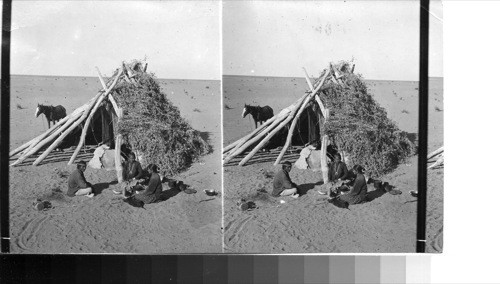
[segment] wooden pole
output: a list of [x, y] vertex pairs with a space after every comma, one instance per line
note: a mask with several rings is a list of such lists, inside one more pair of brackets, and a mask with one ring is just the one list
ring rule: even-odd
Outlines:
[[295, 103], [288, 107], [282, 110], [277, 114], [258, 127], [258, 128], [254, 130], [249, 134], [242, 138], [241, 138], [227, 146], [223, 149], [223, 153], [224, 153], [232, 149], [234, 149], [228, 154], [231, 154], [244, 144], [249, 139], [260, 133], [266, 127], [276, 120], [276, 119], [280, 117], [282, 118], [290, 113], [290, 110], [294, 108], [297, 104], [297, 102], [301, 101], [308, 95], [306, 94], [305, 94]]
[[430, 159], [439, 154], [443, 152], [444, 150], [444, 146], [443, 146], [438, 149], [434, 151], [427, 156], [427, 159]]
[[109, 100], [111, 103], [115, 112], [116, 114], [119, 108], [118, 104], [117, 103], [112, 94], [109, 94], [108, 96]]
[[[329, 181], [328, 172], [327, 155], [327, 151], [326, 151], [328, 144], [328, 136], [324, 133], [323, 133], [321, 145], [321, 168], [324, 184], [327, 184]], [[326, 113], [324, 121], [323, 128], [324, 129], [327, 119], [328, 121], [329, 113], [329, 109], [326, 109]]]
[[231, 159], [240, 154], [248, 147], [255, 143], [280, 123], [285, 118], [284, 116], [276, 118], [271, 125], [261, 132], [256, 136], [245, 142], [244, 144], [237, 148], [235, 148], [235, 151], [231, 153], [224, 159], [224, 163], [228, 163]]
[[87, 116], [90, 110], [90, 108], [89, 108], [67, 129], [48, 147], [34, 162], [33, 165], [38, 165], [53, 149], [57, 147], [68, 134], [75, 128], [83, 122], [83, 121]]
[[284, 146], [274, 164], [275, 165], [279, 164], [279, 163], [286, 152], [291, 142], [294, 130], [297, 123], [298, 119], [302, 113], [308, 103], [316, 94], [323, 84], [330, 72], [326, 72], [323, 77], [322, 79], [314, 91], [306, 98], [302, 104], [302, 105], [298, 112], [296, 113], [288, 132], [287, 138]]
[[428, 169], [433, 169], [444, 164], [444, 154], [442, 154], [438, 156], [436, 161], [430, 166], [429, 165]]
[[[42, 139], [47, 135], [51, 133], [57, 128], [59, 127], [59, 125], [55, 125], [49, 129], [45, 132], [34, 138], [23, 144], [17, 148], [9, 152], [9, 157], [11, 157], [19, 153], [28, 148]], [[64, 120], [67, 121], [67, 119]]]
[[[271, 130], [279, 123], [288, 117], [293, 115], [306, 97], [308, 96], [306, 94], [297, 101], [295, 103], [284, 109], [278, 114], [274, 117], [273, 116], [273, 121], [270, 126], [263, 130], [250, 140], [245, 142], [245, 141], [240, 142], [224, 159], [224, 163], [226, 163], [230, 160], [236, 156], [240, 154], [249, 146], [255, 143]], [[268, 140], [271, 138], [270, 136]], [[266, 123], [267, 125], [267, 120]]]
[[[117, 113], [118, 107], [118, 106], [115, 99], [114, 98], [111, 93], [109, 94], [108, 95], [109, 101], [110, 101], [114, 109], [115, 113]], [[100, 81], [103, 87], [104, 91], [107, 91], [108, 89], [108, 87], [106, 83], [105, 83], [99, 70], [98, 67], [96, 67]]]
[[80, 108], [78, 108], [69, 115], [63, 118], [50, 128], [40, 135], [33, 139], [27, 142], [9, 153], [9, 156], [12, 156], [20, 152], [25, 149], [25, 153], [33, 148], [37, 143], [43, 139], [48, 135], [52, 134], [55, 131], [62, 125], [68, 121], [72, 116], [76, 115], [77, 112], [81, 112], [84, 111]]
[[98, 101], [96, 102], [87, 118], [84, 126], [82, 130], [82, 132], [79, 143], [72, 156], [68, 164], [69, 166], [73, 163], [77, 156], [84, 143], [87, 131], [90, 124], [93, 116], [99, 107], [102, 102], [106, 97], [113, 89], [117, 83], [119, 78], [123, 71], [123, 69], [122, 69], [115, 78], [112, 84], [109, 89], [106, 89], [104, 94], [103, 95], [99, 97]]
[[332, 75], [332, 76], [336, 82], [338, 84], [342, 86], [345, 85], [337, 78], [336, 74], [335, 69], [332, 64], [331, 62], [330, 65], [330, 71]]
[[226, 152], [232, 149], [233, 148], [241, 146], [242, 144], [252, 137], [257, 134], [263, 129], [269, 125], [276, 120], [276, 118], [281, 114], [278, 114], [273, 117], [269, 119], [264, 123], [254, 130], [249, 134], [241, 138], [227, 146], [223, 149], [223, 152]]
[[291, 113], [285, 120], [284, 120], [260, 142], [245, 158], [240, 161], [239, 165], [242, 166], [250, 159], [252, 158], [254, 154], [260, 150], [264, 145], [266, 145], [269, 140], [281, 129], [285, 126], [292, 120], [293, 116]]
[[[123, 169], [121, 161], [121, 152], [122, 140], [122, 136], [121, 134], [117, 134], [115, 140], [115, 166], [117, 177], [118, 183], [124, 182], [123, 181]], [[117, 114], [118, 120], [122, 119], [123, 115], [123, 112], [121, 108], [119, 108]], [[123, 193], [125, 196], [125, 189]]]
[[[40, 141], [37, 141], [33, 142], [15, 162], [10, 165], [13, 166], [23, 162], [26, 159], [37, 152], [41, 148], [45, 145], [50, 142], [63, 131], [74, 123], [75, 119], [76, 120], [83, 115], [79, 112], [76, 111], [80, 109], [80, 108], [74, 111], [73, 114], [76, 114], [69, 117], [68, 116], [68, 120], [64, 123], [65, 124], [54, 131], [46, 138]], [[80, 110], [84, 110], [83, 106]]]
[[[325, 114], [325, 109], [324, 105], [321, 100], [319, 96], [317, 95], [316, 94], [315, 99], [320, 109], [323, 116], [324, 118]], [[305, 75], [306, 80], [309, 87], [312, 93], [314, 90], [313, 84], [312, 84], [309, 76], [305, 68], [303, 66], [303, 68]]]
[[132, 78], [131, 77], [132, 73], [129, 74], [129, 72], [131, 72], [128, 66], [124, 62], [122, 63], [123, 67], [123, 73], [125, 80], [129, 83], [136, 85], [136, 81]]
[[[93, 111], [95, 114], [94, 108], [96, 105], [98, 106], [102, 100], [109, 92], [113, 88], [120, 76], [122, 70], [120, 70], [115, 78], [115, 80], [109, 90], [105, 93], [101, 92], [93, 98], [90, 102], [83, 106], [85, 110], [75, 123], [74, 123], [55, 140], [34, 162], [33, 165], [38, 165], [54, 148], [58, 146], [67, 135], [75, 128], [82, 123], [84, 119], [88, 116], [89, 112]], [[86, 133], [86, 129], [82, 129], [82, 134], [83, 140]], [[82, 145], [80, 145], [75, 152], [79, 151]], [[73, 158], [72, 159], [76, 158], [75, 153]], [[83, 142], [80, 143], [83, 145]], [[96, 103], [95, 101], [99, 101]]]

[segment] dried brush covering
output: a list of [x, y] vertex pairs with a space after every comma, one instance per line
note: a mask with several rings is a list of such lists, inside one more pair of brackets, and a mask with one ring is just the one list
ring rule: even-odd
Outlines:
[[162, 175], [173, 175], [187, 168], [202, 155], [206, 154], [211, 150], [207, 142], [203, 140], [201, 133], [193, 129], [187, 121], [181, 117], [180, 112], [177, 107], [172, 104], [161, 91], [153, 75], [143, 72], [138, 72], [136, 76], [137, 85], [125, 82], [120, 83], [115, 89], [117, 103], [123, 110], [123, 117], [118, 124], [118, 132], [123, 135], [125, 141], [131, 148], [140, 152], [146, 164], [154, 163], [159, 166]]
[[359, 74], [350, 73], [351, 68], [348, 62], [341, 62], [335, 65], [342, 75], [343, 84], [330, 84], [327, 89], [322, 92], [321, 98], [330, 112], [330, 117], [325, 125], [325, 132], [335, 144], [336, 148], [347, 153], [352, 164], [361, 164], [370, 176], [380, 176], [389, 172], [395, 168], [408, 157], [414, 154], [416, 149], [414, 144], [409, 140], [406, 132], [400, 131], [394, 122], [387, 117], [387, 112], [373, 98]]

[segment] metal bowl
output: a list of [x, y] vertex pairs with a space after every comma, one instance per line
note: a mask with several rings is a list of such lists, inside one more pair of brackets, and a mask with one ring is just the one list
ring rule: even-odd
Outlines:
[[214, 196], [218, 194], [215, 190], [211, 189], [205, 189], [204, 192], [209, 196]]

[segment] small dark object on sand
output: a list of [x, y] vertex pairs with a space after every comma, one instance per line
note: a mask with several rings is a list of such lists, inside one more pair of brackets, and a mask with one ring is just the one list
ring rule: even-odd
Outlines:
[[218, 192], [214, 191], [216, 190], [210, 189], [205, 189], [204, 191], [206, 195], [210, 196], [214, 196], [218, 195]]
[[418, 191], [415, 191], [413, 190], [409, 192], [411, 196], [416, 197], [417, 199], [418, 195]]
[[327, 201], [337, 207], [344, 209], [348, 209], [351, 210], [347, 207], [349, 207], [349, 203], [338, 198], [332, 198]]
[[144, 202], [135, 198], [136, 197], [133, 196], [123, 199], [123, 201], [134, 207], [146, 209], [144, 207]]
[[252, 201], [248, 201], [248, 202], [243, 203], [239, 206], [241, 211], [246, 211], [251, 210], [256, 208], [256, 204]]
[[387, 182], [384, 182], [383, 185], [384, 190], [390, 194], [393, 195], [399, 195], [403, 193], [399, 190], [393, 189], [396, 187], [391, 185]]
[[388, 193], [392, 195], [399, 195], [403, 193], [399, 190], [393, 189], [394, 190], [390, 190]]
[[399, 195], [403, 193], [399, 190], [393, 189], [396, 187], [392, 185], [391, 185], [387, 182], [382, 182], [378, 180], [374, 180], [374, 186], [376, 190], [381, 190], [386, 192], [392, 195]]
[[256, 204], [252, 201], [246, 201], [245, 199], [241, 199], [241, 200], [237, 202], [237, 205], [241, 211], [245, 211], [250, 210], [257, 208]]
[[247, 203], [243, 203], [239, 205], [239, 207], [241, 211], [245, 211], [249, 209], [249, 207]]
[[182, 184], [178, 185], [178, 189], [181, 191], [182, 191], [187, 194], [193, 194], [197, 192], [197, 191], [191, 188], [190, 188], [186, 185], [181, 182], [180, 183]]
[[266, 189], [263, 187], [256, 190], [258, 191], [256, 192], [267, 193]]
[[40, 199], [36, 199], [35, 203], [34, 201], [33, 204], [34, 208], [39, 211], [45, 211], [49, 209], [53, 208], [51, 203], [49, 202], [51, 201], [42, 200]]

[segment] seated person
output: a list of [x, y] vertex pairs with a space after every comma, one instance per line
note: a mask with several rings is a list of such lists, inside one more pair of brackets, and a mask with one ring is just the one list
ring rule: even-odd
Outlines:
[[140, 162], [136, 161], [136, 157], [134, 153], [130, 153], [128, 156], [128, 159], [124, 166], [124, 172], [123, 176], [124, 180], [123, 184], [120, 186], [123, 188], [112, 190], [116, 194], [120, 194], [125, 191], [142, 190], [142, 186], [139, 184], [143, 182], [146, 175], [141, 166]]
[[125, 164], [124, 171], [124, 180], [127, 181], [139, 180], [145, 177], [145, 174], [141, 166], [140, 162], [137, 161], [134, 153], [129, 153], [127, 163]]
[[336, 152], [333, 155], [333, 162], [329, 165], [328, 174], [330, 184], [327, 185], [328, 189], [324, 191], [320, 190], [319, 193], [324, 195], [328, 193], [331, 195], [332, 191], [334, 191], [340, 188], [345, 190], [345, 186], [353, 177], [353, 173], [347, 169], [347, 167], [345, 163], [341, 161], [341, 157], [340, 153]]
[[332, 198], [338, 198], [350, 204], [356, 204], [361, 203], [365, 201], [367, 196], [367, 185], [366, 180], [364, 175], [364, 171], [363, 167], [359, 165], [354, 165], [353, 172], [356, 176], [353, 186], [349, 186], [349, 191], [347, 192], [340, 191], [339, 195]]
[[84, 171], [86, 170], [86, 163], [83, 161], [77, 161], [77, 169], [70, 174], [68, 181], [68, 188], [67, 195], [71, 197], [84, 195], [88, 197], [93, 197], [94, 195], [91, 184], [87, 182], [84, 175]]
[[348, 179], [349, 175], [349, 172], [345, 163], [341, 161], [341, 156], [338, 152], [334, 154], [334, 159], [332, 163], [330, 164], [328, 173], [330, 181], [335, 183], [338, 180], [344, 180]]
[[290, 196], [296, 199], [299, 195], [297, 193], [297, 185], [291, 182], [289, 175], [290, 170], [291, 171], [292, 166], [291, 162], [287, 161], [282, 164], [282, 170], [278, 172], [274, 178], [272, 196], [276, 197], [281, 196]]
[[136, 191], [135, 198], [142, 201], [146, 204], [152, 203], [157, 201], [160, 197], [162, 190], [162, 184], [161, 179], [158, 173], [158, 167], [154, 164], [150, 164], [146, 169], [151, 175], [149, 182], [145, 190], [141, 192]]

